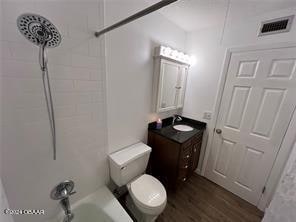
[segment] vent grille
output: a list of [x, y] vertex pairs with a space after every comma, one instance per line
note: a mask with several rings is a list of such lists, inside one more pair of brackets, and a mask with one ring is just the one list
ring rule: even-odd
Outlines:
[[292, 15], [290, 16], [284, 17], [266, 21], [262, 22], [259, 34], [259, 36], [274, 34], [278, 33], [289, 32], [291, 28], [292, 20], [293, 22], [294, 15]]
[[282, 20], [282, 21], [275, 22], [264, 24], [261, 30], [261, 33], [271, 32], [281, 30], [286, 29], [287, 25], [289, 20], [287, 18], [286, 20]]

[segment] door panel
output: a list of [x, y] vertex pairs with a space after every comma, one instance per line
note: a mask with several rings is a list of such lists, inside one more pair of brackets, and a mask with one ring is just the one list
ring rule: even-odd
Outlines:
[[263, 189], [289, 123], [296, 103], [296, 48], [290, 48], [274, 49], [232, 53], [228, 69], [227, 76], [216, 126], [216, 129], [221, 129], [222, 133], [214, 135], [211, 151], [205, 173], [206, 177], [253, 204], [257, 205]]
[[243, 158], [240, 169], [235, 182], [236, 183], [246, 189], [250, 190], [254, 189], [253, 184], [254, 179], [254, 174], [251, 173], [256, 171], [257, 163], [261, 161], [264, 153], [261, 151], [254, 148], [249, 147], [245, 147]]
[[280, 109], [283, 101], [285, 92], [287, 90], [283, 89], [266, 89], [266, 87], [263, 91], [262, 99], [260, 100], [260, 104], [256, 119], [254, 122], [254, 126], [251, 132], [252, 136], [253, 135], [261, 136], [269, 138], [276, 121]]
[[226, 124], [227, 127], [233, 128], [239, 130], [241, 125], [241, 121], [243, 117], [243, 115], [245, 111], [246, 103], [247, 103], [250, 91], [250, 87], [242, 87], [236, 86], [233, 88], [233, 92], [231, 98], [229, 109], [227, 113]]
[[177, 91], [176, 86], [177, 86], [180, 69], [178, 64], [172, 63], [173, 62], [162, 61], [161, 70], [161, 88], [160, 92], [161, 92], [160, 98], [160, 102], [159, 107], [162, 109], [172, 109], [176, 108], [176, 101]]
[[182, 108], [184, 103], [185, 92], [187, 79], [188, 67], [189, 66], [181, 66], [180, 68], [180, 72], [179, 77], [177, 89], [178, 91], [178, 102], [177, 106], [178, 108]]
[[270, 74], [269, 73], [268, 77], [273, 78], [280, 78], [289, 79], [292, 77], [294, 66], [295, 68], [295, 60], [291, 59], [287, 59], [285, 60], [273, 60], [272, 62], [272, 66]]
[[241, 61], [239, 65], [239, 70], [237, 76], [238, 77], [255, 77], [255, 75], [258, 65], [258, 61], [256, 60], [252, 61]]
[[235, 142], [223, 139], [219, 148], [218, 149], [218, 154], [216, 158], [214, 170], [223, 177], [226, 178], [232, 154], [235, 148]]

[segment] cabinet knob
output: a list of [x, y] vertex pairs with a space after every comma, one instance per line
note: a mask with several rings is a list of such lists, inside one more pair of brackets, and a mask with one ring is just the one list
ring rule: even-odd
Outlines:
[[188, 167], [188, 165], [185, 165], [184, 168], [187, 169]]
[[222, 130], [220, 129], [216, 129], [216, 133], [219, 134], [223, 133], [222, 132]]
[[181, 180], [184, 182], [185, 182], [187, 178], [185, 177]]

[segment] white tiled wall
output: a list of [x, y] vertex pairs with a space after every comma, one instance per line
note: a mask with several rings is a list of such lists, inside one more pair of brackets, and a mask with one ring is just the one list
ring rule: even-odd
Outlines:
[[[103, 26], [103, 1], [92, 2], [81, 1], [17, 1], [2, 1], [1, 17], [0, 19], [2, 27], [0, 35], [0, 94], [1, 159], [1, 174], [3, 185], [6, 191], [10, 208], [45, 209], [46, 216], [14, 216], [15, 222], [41, 222], [55, 215], [60, 209], [57, 202], [50, 199], [49, 194], [54, 185], [65, 179], [71, 179], [75, 180], [77, 194], [72, 197], [72, 202], [92, 192], [108, 181], [106, 107], [105, 94], [104, 39], [98, 39], [93, 36], [94, 31]], [[62, 43], [58, 48], [48, 49], [49, 61], [49, 69], [52, 86], [57, 128], [57, 161], [52, 160], [53, 154], [52, 150], [49, 124], [46, 109], [38, 60], [38, 47], [26, 40], [17, 30], [16, 19], [19, 15], [26, 12], [37, 13], [51, 20], [62, 34]]]

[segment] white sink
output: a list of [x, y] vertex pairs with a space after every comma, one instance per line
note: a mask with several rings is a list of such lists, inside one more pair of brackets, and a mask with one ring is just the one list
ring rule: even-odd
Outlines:
[[193, 131], [191, 130], [195, 129], [187, 125], [174, 125], [173, 128], [179, 131], [184, 131], [188, 132], [189, 131]]

